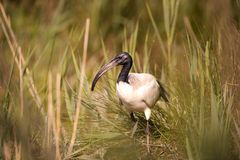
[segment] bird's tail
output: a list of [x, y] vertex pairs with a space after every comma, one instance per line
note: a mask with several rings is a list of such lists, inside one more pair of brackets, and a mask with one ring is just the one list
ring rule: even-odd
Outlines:
[[169, 101], [169, 95], [163, 86], [159, 81], [157, 81], [159, 85], [160, 95], [160, 96], [164, 101], [168, 103]]

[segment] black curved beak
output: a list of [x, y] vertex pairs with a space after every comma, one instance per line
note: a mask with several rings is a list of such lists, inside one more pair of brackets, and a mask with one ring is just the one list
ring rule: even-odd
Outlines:
[[113, 59], [108, 63], [103, 66], [96, 75], [92, 83], [91, 90], [92, 91], [93, 91], [96, 84], [99, 78], [106, 72], [114, 67], [119, 64], [118, 62], [119, 58], [114, 57], [116, 58]]

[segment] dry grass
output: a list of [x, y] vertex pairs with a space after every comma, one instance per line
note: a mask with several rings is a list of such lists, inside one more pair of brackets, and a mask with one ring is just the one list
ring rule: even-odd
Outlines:
[[[124, 0], [111, 6], [107, 1], [97, 1], [84, 3], [70, 1], [66, 7], [64, 1], [53, 1], [48, 5], [42, 2], [34, 4], [33, 8], [41, 10], [39, 14], [34, 13], [28, 14], [29, 0], [15, 3], [21, 3], [23, 8], [13, 9], [15, 2], [4, 2], [4, 6], [0, 4], [2, 32], [0, 34], [2, 55], [7, 59], [0, 59], [0, 65], [6, 67], [1, 71], [7, 75], [0, 79], [1, 104], [0, 115], [0, 147], [1, 151], [0, 158], [9, 159], [173, 159], [238, 159], [240, 154], [240, 136], [238, 115], [239, 111], [239, 57], [239, 23], [231, 14], [236, 14], [229, 2], [222, 1], [206, 3], [175, 0], [158, 2], [137, 2]], [[115, 91], [115, 82], [119, 69], [115, 69], [102, 79], [94, 93], [90, 92], [91, 80], [96, 71], [104, 62], [109, 60], [119, 49], [130, 52], [134, 60], [132, 72], [150, 72], [160, 79], [170, 93], [171, 99], [169, 106], [165, 105], [161, 102], [157, 103], [152, 114], [151, 133], [151, 154], [146, 154], [146, 146], [144, 129], [145, 125], [144, 116], [140, 113], [136, 114], [140, 121], [135, 135], [131, 138], [131, 123], [128, 113], [119, 106]], [[220, 17], [208, 16], [208, 14], [218, 15], [219, 10], [224, 11]], [[200, 12], [189, 10], [189, 4], [191, 8], [200, 9]], [[215, 10], [212, 6], [218, 3]], [[6, 15], [5, 8], [10, 15]]]

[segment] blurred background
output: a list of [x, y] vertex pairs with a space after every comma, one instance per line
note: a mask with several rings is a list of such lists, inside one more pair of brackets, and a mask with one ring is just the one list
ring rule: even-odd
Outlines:
[[[234, 0], [162, 0], [158, 1], [150, 0], [123, 0], [119, 1], [101, 0], [86, 1], [82, 0], [2, 0], [0, 40], [0, 99], [1, 103], [0, 116], [0, 158], [11, 159], [177, 159], [240, 159], [240, 121], [239, 117], [240, 103], [240, 54], [240, 0]], [[151, 130], [152, 134], [151, 143], [152, 152], [149, 156], [146, 152], [143, 114], [137, 114], [141, 124], [134, 137], [130, 138], [132, 125], [128, 113], [118, 105], [118, 101], [115, 92], [115, 83], [119, 69], [115, 69], [100, 81], [96, 92], [90, 93], [90, 87], [93, 77], [101, 66], [120, 51], [127, 51], [133, 56], [134, 62], [132, 72], [148, 72], [155, 75], [164, 85], [170, 94], [171, 101], [169, 106], [157, 102], [153, 116]], [[75, 141], [71, 147], [71, 140]], [[77, 120], [73, 117], [80, 116]], [[76, 131], [73, 124], [77, 126]]]

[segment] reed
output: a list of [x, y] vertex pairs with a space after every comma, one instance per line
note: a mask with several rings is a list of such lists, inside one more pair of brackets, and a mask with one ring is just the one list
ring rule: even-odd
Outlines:
[[[18, 2], [4, 1], [0, 3], [0, 21], [1, 25], [0, 38], [1, 57], [0, 64], [0, 159], [152, 159], [238, 159], [240, 154], [240, 127], [238, 106], [239, 84], [239, 59], [237, 55], [239, 48], [239, 14], [234, 10], [239, 8], [238, 2], [233, 1], [234, 7], [228, 1], [210, 2], [198, 2], [174, 0], [151, 1], [147, 2], [126, 0], [110, 3], [110, 0], [89, 2], [75, 1], [43, 1], [32, 5], [29, 11], [30, 0], [23, 0]], [[146, 154], [144, 114], [136, 113], [139, 122], [132, 135], [132, 124], [128, 112], [121, 107], [116, 96], [115, 85], [118, 69], [114, 69], [106, 74], [98, 83], [95, 92], [90, 91], [91, 82], [98, 68], [121, 50], [130, 52], [134, 60], [132, 72], [149, 72], [157, 77], [163, 84], [169, 93], [170, 97], [170, 102], [167, 106], [159, 100], [152, 112], [150, 127], [151, 133], [150, 145], [152, 150], [151, 154]]]

